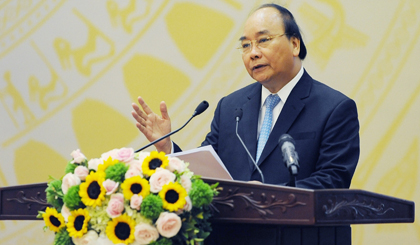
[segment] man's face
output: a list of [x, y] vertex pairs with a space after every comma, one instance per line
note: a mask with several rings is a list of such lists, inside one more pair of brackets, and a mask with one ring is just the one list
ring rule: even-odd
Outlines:
[[[296, 37], [291, 37], [290, 40], [285, 35], [278, 36], [268, 41], [266, 47], [257, 47], [256, 42], [252, 42], [252, 47], [249, 51], [242, 54], [242, 58], [245, 66], [248, 72], [252, 78], [259, 82], [272, 92], [274, 93], [279, 90], [297, 74], [301, 66], [301, 62], [298, 56], [300, 49], [300, 42]], [[251, 15], [246, 22], [243, 35], [241, 38], [243, 41], [256, 40], [261, 40], [264, 38], [275, 35], [280, 35], [285, 33], [282, 19], [278, 10], [271, 8], [264, 8], [258, 10]]]

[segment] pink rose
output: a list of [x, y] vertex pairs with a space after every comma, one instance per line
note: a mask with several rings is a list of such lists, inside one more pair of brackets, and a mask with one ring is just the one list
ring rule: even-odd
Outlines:
[[119, 183], [109, 179], [108, 179], [106, 180], [105, 180], [102, 184], [106, 191], [106, 195], [110, 195], [116, 192], [117, 188], [118, 190]]
[[134, 150], [131, 148], [122, 148], [117, 151], [116, 159], [117, 159], [122, 162], [128, 163], [134, 159]]
[[130, 200], [130, 207], [133, 209], [140, 210], [140, 208], [143, 198], [141, 195], [133, 195]]
[[150, 244], [150, 243], [155, 241], [159, 238], [159, 234], [156, 228], [153, 226], [149, 224], [143, 223], [138, 224], [140, 225], [135, 226], [134, 237], [135, 235], [135, 240], [140, 244]]
[[119, 193], [115, 194], [112, 194], [111, 197], [110, 201], [108, 202], [108, 206], [106, 210], [107, 214], [112, 218], [115, 218], [121, 215], [124, 209], [124, 198], [123, 194]]
[[184, 199], [186, 200], [186, 204], [184, 205], [183, 210], [187, 211], [187, 212], [191, 211], [192, 207], [192, 202], [189, 196], [188, 196]]
[[148, 152], [140, 152], [140, 154], [139, 152], [135, 158], [140, 162], [141, 165], [143, 163], [144, 159], [150, 155], [150, 153]]
[[125, 179], [128, 179], [132, 177], [137, 176], [143, 177], [141, 173], [141, 172], [136, 169], [132, 168], [128, 169], [125, 175]]
[[89, 230], [88, 232], [81, 237], [79, 238], [73, 237], [72, 240], [75, 245], [94, 245], [98, 244], [96, 243], [98, 239], [98, 234], [93, 230]]
[[181, 214], [185, 211], [189, 212], [190, 210], [191, 212], [192, 206], [192, 202], [189, 196], [188, 196], [185, 198], [186, 202], [183, 208], [184, 209], [178, 209], [176, 212], [176, 214], [180, 215]]
[[184, 174], [180, 178], [180, 182], [182, 186], [187, 192], [188, 193], [191, 189], [192, 187], [192, 183], [190, 177]]
[[182, 223], [180, 217], [174, 213], [166, 212], [162, 212], [156, 222], [156, 226], [158, 231], [163, 237], [170, 238], [176, 235], [179, 231], [181, 227]]
[[68, 222], [68, 217], [70, 216], [71, 212], [68, 207], [64, 204], [62, 207], [61, 212], [61, 213], [63, 216], [65, 221]]
[[101, 157], [101, 159], [106, 160], [104, 161], [108, 160], [109, 156], [110, 157], [113, 159], [117, 159], [118, 149], [114, 149], [112, 150], [102, 154]]
[[69, 188], [73, 186], [75, 186], [81, 184], [81, 179], [74, 174], [73, 173], [69, 173], [65, 175], [62, 180], [62, 190], [64, 194], [66, 194]]
[[103, 164], [103, 159], [94, 158], [94, 159], [89, 160], [88, 163], [88, 167], [89, 169], [97, 171], [98, 169], [98, 165]]
[[114, 244], [111, 240], [110, 241], [108, 237], [102, 233], [97, 240], [96, 245], [114, 245]]
[[79, 166], [75, 168], [74, 174], [82, 180], [85, 180], [87, 175], [89, 175], [89, 171], [88, 168], [87, 168], [83, 166]]
[[186, 167], [185, 162], [176, 157], [169, 157], [169, 164], [167, 168], [168, 170], [172, 172], [177, 171], [178, 173], [182, 173], [185, 169]]
[[73, 159], [72, 163], [79, 163], [79, 164], [85, 160], [87, 158], [84, 156], [85, 155], [81, 153], [80, 149], [78, 149], [74, 151], [71, 154], [71, 155]]
[[150, 186], [150, 191], [154, 193], [156, 193], [160, 191], [162, 189], [163, 185], [167, 184], [171, 182], [174, 182], [176, 177], [173, 173], [166, 169], [161, 168], [157, 168], [155, 173], [153, 174], [152, 175], [149, 180]]
[[134, 169], [140, 172], [141, 174], [142, 172], [142, 164], [143, 162], [138, 161], [140, 160], [132, 159], [134, 160], [130, 161], [129, 165], [129, 169]]

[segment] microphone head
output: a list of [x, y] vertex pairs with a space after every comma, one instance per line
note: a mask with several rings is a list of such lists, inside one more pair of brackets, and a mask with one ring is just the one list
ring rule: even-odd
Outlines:
[[235, 113], [234, 111], [234, 116], [237, 121], [239, 121], [241, 118], [243, 114], [243, 112], [242, 108], [236, 108]]
[[208, 102], [204, 100], [204, 101], [201, 102], [197, 107], [194, 112], [193, 116], [196, 116], [200, 114], [206, 110], [209, 106], [209, 103]]
[[281, 148], [282, 146], [285, 142], [289, 142], [294, 145], [295, 143], [292, 137], [288, 134], [283, 134], [279, 139], [278, 143]]
[[294, 144], [289, 141], [285, 141], [281, 146], [281, 148], [282, 152], [283, 152], [290, 149], [292, 151], [296, 150], [295, 149], [295, 148]]

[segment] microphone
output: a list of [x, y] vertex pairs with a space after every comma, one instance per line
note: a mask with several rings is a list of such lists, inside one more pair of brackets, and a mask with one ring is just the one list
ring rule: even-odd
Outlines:
[[197, 107], [194, 112], [192, 116], [187, 122], [184, 126], [181, 127], [181, 128], [185, 126], [192, 118], [196, 116], [201, 114], [203, 112], [209, 107], [209, 103], [205, 100], [201, 102]]
[[234, 115], [236, 120], [236, 134], [239, 140], [246, 151], [249, 157], [252, 161], [253, 163], [260, 175], [262, 180], [262, 183], [265, 183], [264, 177], [262, 172], [261, 171], [259, 167], [252, 156], [244, 143], [238, 133], [238, 126], [239, 122], [241, 119], [243, 112], [242, 108], [237, 108], [235, 111]]
[[293, 138], [289, 135], [287, 134], [283, 134], [280, 138], [278, 142], [279, 146], [280, 147], [283, 154], [283, 160], [287, 168], [292, 176], [295, 177], [298, 173], [299, 169], [299, 165], [298, 160], [299, 160], [297, 152], [295, 150], [294, 142]]
[[204, 100], [199, 104], [192, 115], [189, 119], [183, 126], [178, 129], [167, 134], [156, 140], [137, 150], [134, 152], [136, 153], [143, 150], [156, 143], [176, 133], [186, 126], [195, 116], [199, 115], [203, 112], [209, 107], [209, 103], [208, 102]]

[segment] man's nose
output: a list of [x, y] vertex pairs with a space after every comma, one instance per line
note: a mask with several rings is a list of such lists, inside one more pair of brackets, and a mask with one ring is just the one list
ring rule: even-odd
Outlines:
[[250, 52], [250, 56], [252, 59], [256, 58], [260, 58], [261, 56], [261, 49], [255, 44], [257, 43], [252, 43]]

